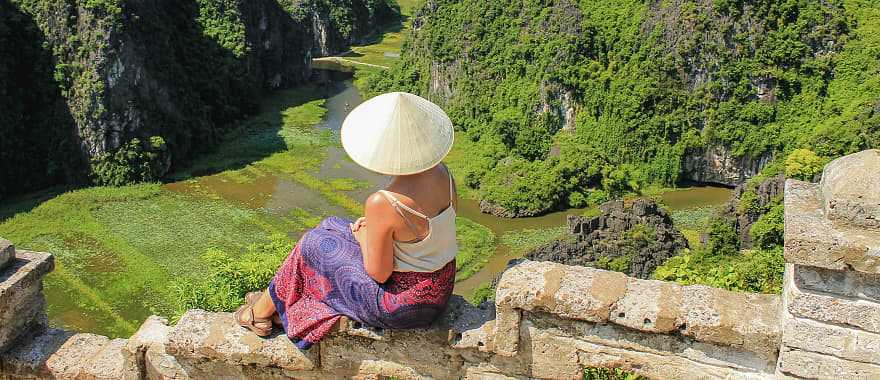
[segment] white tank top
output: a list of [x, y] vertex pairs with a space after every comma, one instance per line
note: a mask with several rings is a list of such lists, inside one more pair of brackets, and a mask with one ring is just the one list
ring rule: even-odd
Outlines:
[[403, 209], [415, 216], [425, 219], [428, 223], [428, 234], [422, 239], [412, 243], [393, 241], [394, 257], [394, 271], [403, 272], [433, 272], [442, 268], [456, 257], [458, 250], [456, 238], [456, 213], [453, 207], [452, 198], [454, 193], [452, 179], [450, 175], [450, 204], [439, 214], [430, 218], [398, 201], [391, 193], [384, 190], [379, 191], [392, 205], [414, 232], [418, 233], [414, 225], [403, 212]]

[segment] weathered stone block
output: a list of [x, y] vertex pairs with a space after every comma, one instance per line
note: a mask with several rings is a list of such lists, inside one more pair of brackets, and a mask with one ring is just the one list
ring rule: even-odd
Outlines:
[[174, 357], [166, 353], [163, 345], [150, 345], [144, 355], [144, 378], [151, 380], [188, 380], [190, 377]]
[[785, 233], [784, 253], [786, 262], [802, 265], [839, 270], [855, 270], [866, 273], [880, 274], [880, 229], [875, 228], [869, 229], [837, 225], [825, 217], [817, 185], [789, 179], [786, 183], [785, 198]]
[[834, 160], [825, 166], [820, 184], [824, 203], [824, 210], [829, 219], [856, 226], [867, 228], [880, 228], [880, 150], [872, 149], [838, 158]]
[[505, 271], [496, 291], [496, 305], [527, 310], [543, 310], [563, 317], [598, 322], [608, 321], [611, 306], [621, 298], [626, 291], [628, 277], [621, 273], [607, 271], [584, 267], [569, 266], [548, 262], [525, 261]]
[[691, 361], [685, 358], [674, 355], [660, 355], [593, 344], [581, 344], [581, 349], [578, 353], [578, 362], [582, 367], [617, 368], [643, 376], [649, 379], [774, 379], [773, 375], [768, 373], [742, 371], [722, 366], [713, 366]]
[[778, 370], [783, 374], [812, 379], [860, 379], [867, 380], [880, 378], [880, 366], [872, 364], [846, 360], [826, 355], [783, 347], [781, 351]]
[[123, 350], [127, 343], [127, 339], [114, 339], [102, 348], [88, 363], [84, 365], [80, 375], [76, 380], [135, 380], [140, 379], [140, 375], [136, 367], [127, 366], [124, 356]]
[[50, 376], [50, 372], [46, 365], [48, 358], [61, 348], [74, 334], [58, 329], [48, 329], [42, 333], [13, 347], [9, 351], [3, 352], [0, 356], [0, 373], [16, 376], [25, 377], [39, 377], [46, 378]]
[[494, 304], [487, 303], [480, 307], [475, 307], [470, 305], [465, 301], [456, 301], [450, 304], [449, 309], [457, 308], [453, 321], [451, 323], [451, 343], [453, 348], [460, 349], [475, 349], [482, 352], [488, 352], [493, 350], [496, 313]]
[[840, 298], [808, 292], [798, 288], [793, 278], [794, 269], [792, 264], [786, 264], [785, 279], [785, 295], [788, 312], [796, 316], [835, 324], [846, 325], [876, 333], [880, 333], [880, 303], [863, 300]]
[[196, 364], [206, 361], [214, 361], [233, 366], [275, 367], [292, 371], [316, 369], [317, 364], [316, 350], [301, 351], [283, 334], [277, 334], [269, 338], [261, 338], [236, 324], [231, 313], [212, 313], [201, 310], [189, 310], [169, 333], [165, 350], [183, 364]]
[[521, 314], [520, 310], [501, 306], [497, 311], [492, 333], [493, 339], [490, 340], [492, 344], [490, 349], [500, 355], [511, 356], [515, 355], [518, 351], [520, 332]]
[[[389, 341], [377, 341], [365, 338], [336, 334], [326, 337], [320, 344], [321, 369], [354, 377], [363, 366], [371, 366], [373, 374], [385, 376], [397, 376], [407, 372], [420, 376], [438, 378], [459, 378], [463, 359], [450, 347], [448, 330], [431, 329], [429, 330], [407, 330], [393, 331]], [[382, 363], [397, 363], [393, 366], [380, 364]]]
[[42, 278], [53, 269], [53, 259], [51, 255], [24, 251], [18, 251], [10, 266], [0, 272], [0, 323], [0, 352], [22, 335], [29, 334], [45, 327], [45, 301], [42, 291]]
[[466, 366], [464, 370], [464, 375], [461, 377], [465, 380], [527, 380], [528, 377], [507, 374], [495, 367], [484, 363], [474, 363], [474, 364]]
[[556, 336], [543, 329], [536, 328], [526, 321], [522, 323], [524, 331], [522, 345], [520, 350], [527, 360], [529, 370], [528, 375], [533, 378], [548, 379], [577, 379], [582, 377], [582, 369], [579, 365], [577, 343], [574, 339]]
[[788, 318], [785, 322], [782, 344], [788, 347], [834, 356], [840, 358], [856, 361], [872, 363], [880, 365], [880, 334], [876, 334], [854, 329], [850, 329], [799, 318]]
[[[561, 319], [546, 313], [523, 312], [523, 326], [530, 326], [555, 336], [569, 338], [575, 341], [589, 343], [594, 345], [655, 355], [673, 355], [689, 361], [713, 367], [724, 367], [743, 372], [758, 372], [769, 373], [774, 370], [777, 359], [776, 353], [761, 353], [749, 351], [750, 347], [734, 347], [713, 343], [696, 341], [678, 335], [647, 333], [612, 324], [594, 323], [582, 321]], [[583, 347], [594, 347], [587, 345]]]
[[851, 298], [862, 299], [875, 302], [880, 302], [880, 275], [847, 270], [842, 271], [798, 265], [793, 265], [794, 277], [797, 286], [805, 291], [828, 293]]
[[137, 372], [138, 378], [161, 379], [187, 378], [177, 373], [184, 371], [172, 356], [165, 353], [165, 345], [170, 328], [167, 324], [167, 320], [157, 316], [149, 316], [121, 349], [125, 366]]
[[688, 336], [700, 341], [709, 342], [731, 346], [762, 354], [766, 358], [775, 357], [781, 333], [778, 319], [782, 303], [781, 298], [776, 295], [736, 293], [704, 286], [688, 286], [683, 289], [682, 300], [683, 323], [679, 328], [683, 335]]
[[628, 279], [625, 295], [615, 303], [610, 313], [610, 321], [623, 326], [647, 332], [666, 333], [674, 331], [679, 327], [682, 316], [681, 304], [682, 300], [682, 287], [677, 284], [666, 282], [635, 279]]
[[73, 335], [55, 352], [50, 355], [45, 364], [49, 374], [54, 378], [63, 379], [77, 379], [86, 375], [86, 368], [90, 365], [105, 346], [110, 342], [109, 338], [99, 335], [82, 333]]
[[[530, 318], [523, 322], [524, 329], [522, 350], [531, 369], [528, 375], [532, 378], [563, 379], [582, 379], [584, 367], [622, 368], [650, 378], [663, 379], [692, 379], [715, 378], [748, 379], [771, 378], [771, 373], [731, 367], [720, 361], [715, 365], [697, 362], [682, 356], [677, 350], [646, 350], [642, 347], [627, 345], [615, 346], [603, 344], [598, 341], [586, 341], [575, 336], [560, 336], [557, 331], [532, 324]], [[650, 335], [661, 337], [662, 335], [638, 333], [646, 337]], [[614, 341], [606, 341], [610, 344], [620, 344]]]
[[0, 238], [0, 271], [7, 267], [15, 255], [15, 247], [10, 241]]

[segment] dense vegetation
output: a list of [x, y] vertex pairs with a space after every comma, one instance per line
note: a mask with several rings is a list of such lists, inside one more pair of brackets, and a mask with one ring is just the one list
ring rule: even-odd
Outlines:
[[444, 104], [464, 138], [462, 159], [456, 165], [475, 195], [517, 215], [529, 215], [564, 206], [579, 206], [652, 185], [673, 185], [684, 179], [681, 162], [707, 146], [724, 146], [734, 158], [775, 157], [781, 161], [796, 149], [806, 149], [822, 159], [880, 145], [880, 6], [867, 0], [705, 1], [612, 1], [530, 0], [519, 2], [436, 0], [416, 13], [417, 28], [405, 44], [400, 62], [389, 71], [374, 75], [365, 80], [372, 91], [403, 90], [418, 93]]

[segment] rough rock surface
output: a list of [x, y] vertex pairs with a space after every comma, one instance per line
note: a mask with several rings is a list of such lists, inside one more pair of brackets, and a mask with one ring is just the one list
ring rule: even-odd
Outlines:
[[481, 212], [504, 218], [509, 218], [528, 217], [540, 215], [545, 210], [511, 210], [493, 203], [484, 199], [479, 202]]
[[255, 366], [273, 367], [282, 370], [294, 371], [315, 369], [317, 365], [316, 350], [301, 351], [283, 334], [277, 334], [269, 339], [263, 339], [240, 327], [235, 323], [231, 313], [212, 313], [199, 310], [189, 310], [169, 333], [166, 347], [168, 352], [176, 357], [184, 366], [193, 371], [211, 373], [210, 368], [200, 367], [200, 363], [211, 360], [229, 368]]
[[765, 155], [758, 157], [752, 157], [746, 156], [738, 158], [733, 157], [728, 147], [717, 145], [712, 145], [706, 148], [693, 149], [686, 153], [682, 167], [684, 178], [697, 182], [714, 183], [726, 186], [737, 186], [760, 172], [763, 167], [772, 160], [772, 155]]
[[785, 230], [784, 255], [787, 262], [802, 265], [837, 270], [853, 269], [860, 272], [871, 274], [880, 274], [880, 229], [872, 228], [859, 228], [835, 223], [826, 217], [818, 185], [790, 179], [786, 184], [785, 203]]
[[569, 216], [568, 223], [570, 232], [576, 239], [558, 240], [536, 249], [526, 255], [530, 260], [551, 261], [571, 265], [589, 266], [623, 271], [631, 276], [645, 279], [650, 277], [656, 267], [688, 246], [687, 240], [674, 226], [671, 218], [667, 211], [659, 207], [652, 199], [637, 199], [628, 207], [621, 201], [610, 201], [600, 206], [602, 214], [592, 218]]
[[835, 159], [824, 168], [820, 185], [823, 198], [823, 207], [828, 218], [832, 220], [862, 228], [880, 229], [880, 150], [873, 149]]

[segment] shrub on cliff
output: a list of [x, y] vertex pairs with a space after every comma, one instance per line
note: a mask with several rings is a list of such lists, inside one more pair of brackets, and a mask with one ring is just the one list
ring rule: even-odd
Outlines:
[[160, 137], [154, 136], [147, 141], [143, 143], [137, 138], [133, 139], [115, 151], [102, 154], [92, 160], [93, 176], [93, 181], [99, 185], [119, 186], [132, 183], [158, 181], [168, 170], [170, 166], [170, 154], [164, 140]]
[[827, 161], [818, 156], [812, 151], [808, 149], [794, 149], [785, 160], [785, 171], [786, 177], [793, 178], [805, 181], [812, 181], [816, 176], [822, 172], [823, 168]]
[[784, 204], [778, 201], [774, 206], [770, 207], [769, 211], [759, 217], [757, 221], [750, 227], [749, 232], [755, 245], [762, 248], [769, 249], [777, 246], [781, 246], [784, 242], [783, 233], [784, 235]]
[[738, 254], [740, 247], [740, 241], [735, 229], [731, 221], [722, 218], [718, 218], [711, 223], [708, 233], [708, 243], [706, 249], [708, 253], [718, 256], [732, 256]]
[[653, 279], [668, 281], [672, 281], [685, 285], [706, 285], [733, 291], [755, 292], [777, 294], [781, 292], [784, 267], [784, 261], [781, 246], [770, 249], [746, 250], [733, 256], [718, 256], [704, 249], [697, 249], [672, 258], [656, 269], [653, 274]]

